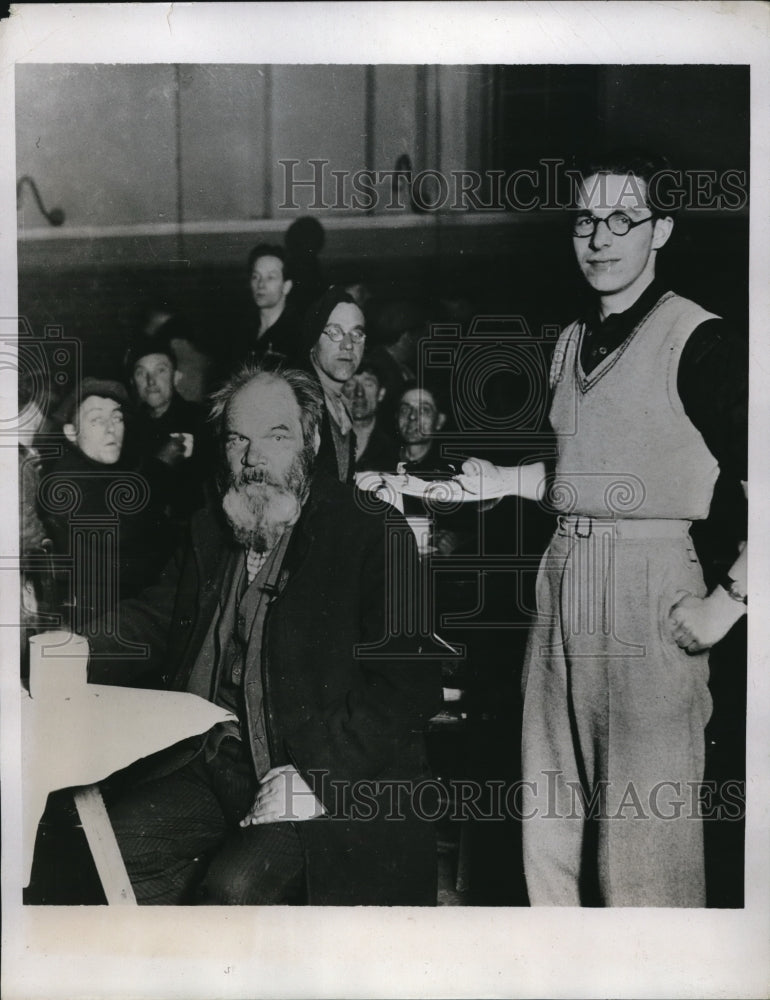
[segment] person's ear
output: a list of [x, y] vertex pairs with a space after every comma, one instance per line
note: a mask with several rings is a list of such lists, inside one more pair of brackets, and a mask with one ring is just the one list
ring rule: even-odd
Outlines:
[[674, 221], [671, 216], [665, 216], [656, 219], [653, 225], [653, 234], [652, 249], [657, 250], [661, 249], [666, 243], [670, 237], [673, 230]]
[[320, 430], [316, 427], [314, 434], [313, 449], [314, 447], [314, 454], [317, 455], [319, 451], [321, 442]]
[[283, 292], [284, 296], [288, 296], [291, 291], [293, 287], [293, 281], [290, 279], [286, 279], [283, 284]]
[[380, 387], [377, 394], [377, 404], [381, 403], [384, 398], [386, 391], [385, 387]]
[[436, 430], [440, 430], [444, 425], [446, 421], [446, 415], [442, 413], [438, 413], [436, 421]]
[[182, 372], [178, 368], [174, 369], [172, 384], [175, 389], [178, 385], [182, 377]]
[[63, 427], [63, 432], [65, 436], [70, 443], [75, 444], [77, 439], [77, 435], [75, 426], [71, 423], [66, 423]]

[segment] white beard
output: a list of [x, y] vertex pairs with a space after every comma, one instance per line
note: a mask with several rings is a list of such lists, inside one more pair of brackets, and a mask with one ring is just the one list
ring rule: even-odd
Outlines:
[[246, 470], [237, 477], [230, 477], [228, 488], [222, 499], [223, 511], [232, 529], [237, 542], [257, 552], [265, 552], [273, 548], [286, 530], [298, 520], [307, 490], [307, 482], [301, 457], [291, 467], [283, 484], [268, 474], [261, 474], [254, 470]]
[[300, 512], [300, 503], [295, 495], [281, 488], [259, 484], [249, 484], [241, 488], [233, 487], [223, 497], [222, 504], [224, 512], [238, 542], [258, 552], [268, 551], [273, 548], [288, 527], [296, 523]]

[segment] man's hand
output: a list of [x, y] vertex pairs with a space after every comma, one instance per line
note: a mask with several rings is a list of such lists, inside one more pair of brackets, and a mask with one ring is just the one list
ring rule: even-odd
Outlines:
[[316, 799], [312, 791], [296, 769], [291, 764], [273, 768], [263, 777], [253, 805], [249, 812], [240, 822], [240, 827], [283, 821], [302, 821], [316, 818], [325, 812], [323, 805]]
[[472, 458], [465, 461], [462, 466], [461, 474], [455, 477], [465, 491], [472, 494], [477, 495], [503, 490], [506, 485], [500, 468], [487, 460]]
[[434, 541], [435, 547], [439, 554], [447, 556], [451, 555], [458, 548], [460, 541], [459, 536], [454, 532], [447, 530], [438, 530], [434, 536]]
[[463, 463], [461, 474], [454, 478], [466, 492], [484, 499], [506, 495], [514, 495], [533, 500], [539, 500], [544, 496], [546, 471], [544, 462], [537, 462], [511, 467], [501, 467], [483, 459], [471, 458]]
[[745, 612], [745, 606], [731, 598], [722, 587], [718, 586], [707, 598], [699, 598], [690, 594], [685, 595], [670, 609], [669, 618], [672, 628], [672, 636], [680, 647], [693, 654], [702, 652], [710, 648], [725, 636], [732, 626]]
[[181, 463], [185, 458], [185, 446], [179, 435], [170, 435], [166, 442], [161, 447], [156, 454], [156, 458], [163, 463], [169, 466], [175, 466]]

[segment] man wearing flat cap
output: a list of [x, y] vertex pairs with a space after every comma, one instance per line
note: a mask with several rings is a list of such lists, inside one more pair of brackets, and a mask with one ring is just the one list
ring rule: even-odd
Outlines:
[[50, 529], [56, 555], [70, 557], [71, 563], [63, 601], [72, 608], [72, 625], [83, 629], [95, 616], [106, 614], [118, 599], [134, 595], [156, 577], [166, 559], [162, 518], [154, 506], [152, 486], [140, 471], [129, 468], [122, 457], [128, 396], [121, 382], [86, 376], [60, 406], [57, 416], [62, 426], [63, 440], [60, 454], [53, 462], [40, 484], [41, 511]]

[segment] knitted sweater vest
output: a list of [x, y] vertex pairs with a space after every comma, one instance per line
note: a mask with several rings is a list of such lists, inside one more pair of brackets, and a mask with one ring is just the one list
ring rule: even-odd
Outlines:
[[558, 441], [558, 458], [551, 499], [556, 511], [600, 517], [702, 519], [708, 514], [719, 465], [685, 412], [677, 390], [678, 365], [683, 347], [696, 327], [713, 316], [696, 304], [670, 292], [663, 295], [624, 342], [586, 377], [579, 362], [583, 328], [577, 321], [564, 330], [556, 347], [551, 372], [553, 395], [550, 419]]

